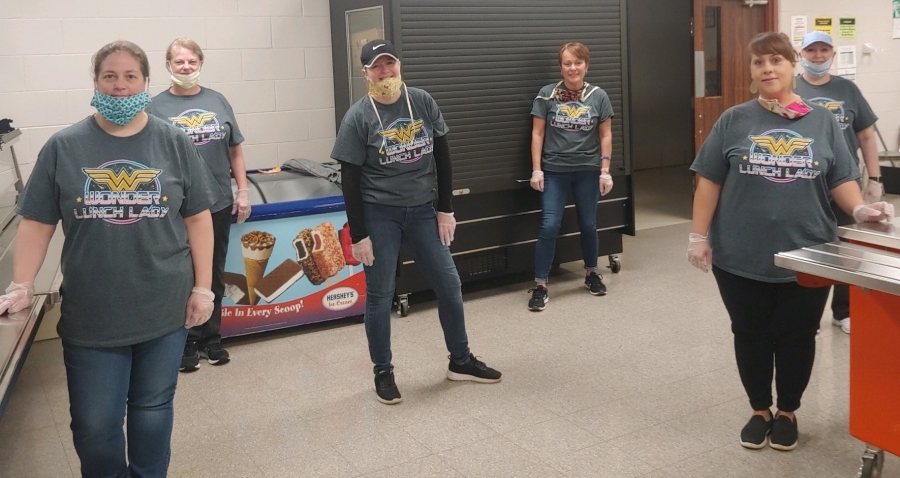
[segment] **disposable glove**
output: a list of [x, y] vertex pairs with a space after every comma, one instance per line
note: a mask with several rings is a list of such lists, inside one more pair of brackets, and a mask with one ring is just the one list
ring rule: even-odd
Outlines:
[[237, 221], [239, 224], [244, 222], [251, 214], [251, 206], [249, 200], [249, 189], [239, 189], [235, 197], [232, 211], [232, 215], [237, 214]]
[[185, 328], [191, 328], [203, 324], [208, 321], [212, 314], [214, 309], [215, 294], [208, 289], [198, 287], [194, 287], [188, 301], [186, 315]]
[[0, 315], [6, 312], [15, 313], [30, 307], [34, 294], [34, 288], [33, 283], [28, 282], [20, 283], [11, 282], [7, 288], [4, 295], [0, 296]]
[[437, 220], [440, 239], [442, 244], [446, 246], [450, 246], [453, 240], [456, 226], [456, 221], [453, 213], [438, 212], [437, 216]]
[[694, 233], [689, 233], [689, 245], [687, 251], [687, 258], [691, 264], [705, 273], [709, 271], [711, 263], [711, 254], [712, 250], [708, 242], [707, 237]]
[[867, 205], [880, 201], [884, 195], [884, 191], [883, 184], [873, 180], [869, 180], [863, 192], [863, 197]]
[[601, 196], [605, 196], [607, 194], [612, 190], [613, 186], [613, 180], [610, 174], [604, 172], [600, 176], [599, 183]]
[[885, 220], [890, 221], [894, 219], [894, 208], [893, 204], [885, 202], [877, 202], [867, 205], [859, 205], [854, 208], [853, 212], [853, 216], [857, 223], [866, 222], [877, 222]]
[[351, 252], [353, 257], [364, 265], [367, 266], [372, 266], [374, 261], [373, 245], [369, 236], [351, 246]]
[[537, 171], [533, 171], [530, 181], [530, 185], [535, 191], [543, 192], [544, 188], [544, 173], [538, 169]]

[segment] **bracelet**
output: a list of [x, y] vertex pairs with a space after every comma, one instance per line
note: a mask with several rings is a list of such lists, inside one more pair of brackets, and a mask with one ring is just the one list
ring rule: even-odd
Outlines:
[[874, 181], [878, 183], [883, 183], [883, 179], [881, 175], [877, 176], [870, 176], [869, 179], [870, 181]]
[[611, 157], [609, 156], [604, 156], [606, 155], [602, 156], [601, 157], [601, 161], [604, 160], [611, 160]]
[[601, 172], [604, 172], [609, 173], [610, 169], [608, 168], [601, 168]]
[[246, 189], [237, 189], [238, 192], [242, 191], [246, 191], [249, 192], [249, 188], [244, 188]]

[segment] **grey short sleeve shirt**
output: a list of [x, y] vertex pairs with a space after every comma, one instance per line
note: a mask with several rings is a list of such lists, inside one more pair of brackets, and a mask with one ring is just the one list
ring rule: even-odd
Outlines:
[[855, 162], [859, 163], [858, 150], [860, 146], [857, 133], [875, 124], [878, 119], [874, 112], [855, 83], [845, 78], [832, 76], [829, 82], [822, 85], [811, 85], [800, 75], [797, 80], [797, 86], [795, 93], [812, 103], [822, 106], [832, 112], [849, 147], [850, 152]]
[[435, 101], [426, 91], [415, 88], [403, 89], [399, 101], [389, 105], [372, 102], [367, 95], [351, 106], [342, 120], [331, 156], [335, 160], [362, 166], [362, 174], [360, 183], [363, 201], [367, 203], [406, 207], [420, 206], [436, 199], [436, 177], [433, 153], [434, 147], [434, 138], [446, 135], [449, 130]]
[[831, 189], [858, 178], [859, 174], [833, 115], [826, 109], [814, 104], [810, 113], [798, 119], [790, 120], [768, 111], [755, 100], [728, 109], [718, 120], [690, 168], [698, 174], [723, 187], [709, 231], [713, 264], [729, 273], [764, 282], [789, 282], [795, 280], [794, 272], [774, 265], [774, 254], [837, 239], [835, 217], [829, 205]]
[[213, 213], [233, 205], [233, 196], [231, 185], [231, 157], [229, 148], [241, 144], [244, 140], [236, 120], [232, 107], [222, 94], [214, 90], [203, 87], [198, 94], [187, 96], [177, 96], [166, 90], [157, 95], [147, 108], [147, 112], [169, 122], [184, 132], [199, 150], [222, 191], [222, 196], [211, 209]]
[[589, 84], [585, 85], [585, 97], [580, 101], [562, 102], [552, 96], [557, 84], [555, 83], [543, 87], [533, 102], [532, 116], [546, 120], [545, 136], [542, 151], [542, 169], [554, 172], [562, 172], [596, 170], [601, 167], [601, 157], [598, 125], [612, 117], [614, 113], [608, 95], [600, 88]]
[[65, 239], [61, 259], [63, 277], [61, 315], [57, 330], [63, 340], [85, 347], [110, 347], [131, 345], [160, 337], [184, 326], [187, 301], [194, 283], [193, 265], [184, 219], [209, 209], [220, 196], [215, 180], [194, 146], [182, 131], [151, 115], [144, 129], [131, 137], [115, 137], [103, 131], [91, 116], [53, 135], [43, 147], [17, 206], [17, 212], [25, 218], [54, 225], [61, 221]]

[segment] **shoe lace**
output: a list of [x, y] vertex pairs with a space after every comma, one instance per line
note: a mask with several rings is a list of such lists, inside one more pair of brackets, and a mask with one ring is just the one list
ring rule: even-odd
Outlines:
[[380, 384], [382, 388], [390, 388], [395, 386], [395, 379], [393, 374], [389, 372], [383, 372], [378, 374]]
[[546, 293], [546, 289], [542, 287], [536, 287], [532, 289], [529, 289], [528, 292], [532, 294], [532, 298], [539, 298], [543, 297]]
[[599, 274], [595, 272], [591, 272], [588, 277], [588, 281], [593, 285], [602, 283], [602, 276]]
[[212, 343], [211, 343], [206, 346], [207, 352], [219, 352], [224, 351], [224, 349], [220, 343], [216, 342]]

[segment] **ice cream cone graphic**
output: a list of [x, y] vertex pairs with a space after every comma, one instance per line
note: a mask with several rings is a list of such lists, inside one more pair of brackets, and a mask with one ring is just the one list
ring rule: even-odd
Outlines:
[[264, 276], [267, 265], [275, 244], [275, 238], [272, 234], [261, 231], [251, 231], [241, 237], [242, 254], [244, 262], [246, 274], [246, 278], [250, 305], [256, 305], [258, 301], [258, 297], [255, 291], [255, 287], [258, 281]]

